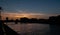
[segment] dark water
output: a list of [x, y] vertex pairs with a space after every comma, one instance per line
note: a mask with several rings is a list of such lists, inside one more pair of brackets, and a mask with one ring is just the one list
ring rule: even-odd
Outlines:
[[17, 34], [26, 35], [49, 35], [50, 29], [49, 24], [36, 24], [38, 23], [30, 24], [31, 23], [26, 24], [22, 24], [18, 23], [18, 24], [11, 23], [6, 24], [15, 31], [19, 33]]

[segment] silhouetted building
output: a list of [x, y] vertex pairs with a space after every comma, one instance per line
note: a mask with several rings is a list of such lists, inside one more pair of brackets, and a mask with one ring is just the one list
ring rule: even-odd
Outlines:
[[39, 21], [35, 18], [32, 18], [28, 20], [30, 21], [28, 22], [33, 23], [37, 23]]
[[53, 16], [49, 17], [49, 23], [53, 23], [56, 24], [60, 23], [60, 15], [56, 16]]
[[56, 20], [56, 16], [51, 16], [50, 18], [49, 16], [49, 21], [52, 22], [54, 22]]
[[59, 14], [56, 18], [56, 23], [59, 23], [60, 25], [60, 16]]
[[25, 17], [21, 18], [20, 17], [20, 22], [24, 23], [28, 22], [29, 19]]

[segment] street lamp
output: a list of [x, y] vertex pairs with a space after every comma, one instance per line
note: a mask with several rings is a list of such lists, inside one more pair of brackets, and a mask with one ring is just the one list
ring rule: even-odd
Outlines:
[[0, 8], [0, 21], [1, 19], [1, 11], [3, 10], [1, 6]]

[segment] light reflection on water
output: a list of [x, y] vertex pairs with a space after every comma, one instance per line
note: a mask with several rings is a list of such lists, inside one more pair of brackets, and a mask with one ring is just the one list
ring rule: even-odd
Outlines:
[[48, 34], [49, 30], [49, 24], [36, 24], [38, 23], [30, 24], [31, 23], [26, 24], [22, 24], [18, 23], [18, 24], [11, 23], [7, 23], [7, 25], [15, 31], [19, 33], [19, 34], [28, 33], [28, 35], [32, 35], [33, 32], [35, 35], [36, 35], [36, 33], [39, 35], [43, 35]]

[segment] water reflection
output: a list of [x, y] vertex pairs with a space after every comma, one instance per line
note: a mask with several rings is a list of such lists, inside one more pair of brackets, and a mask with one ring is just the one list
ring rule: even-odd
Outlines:
[[38, 23], [34, 24], [29, 24], [31, 23], [25, 24], [19, 24], [21, 23], [15, 24], [11, 23], [7, 23], [8, 26], [20, 34], [22, 34], [22, 35], [27, 33], [29, 35], [35, 35], [33, 34], [38, 35], [45, 35], [46, 34], [47, 35], [49, 32], [49, 24], [36, 24]]

